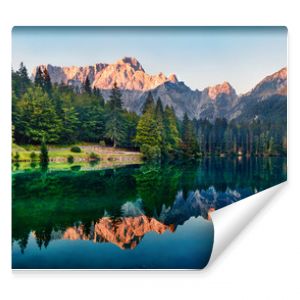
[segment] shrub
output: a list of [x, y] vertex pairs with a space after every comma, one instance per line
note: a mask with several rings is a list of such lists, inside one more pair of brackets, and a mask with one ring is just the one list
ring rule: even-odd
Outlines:
[[78, 153], [82, 152], [81, 151], [81, 148], [77, 146], [73, 146], [72, 148], [71, 146], [71, 152]]
[[72, 166], [69, 168], [73, 171], [80, 171], [81, 167], [80, 165], [74, 165], [76, 166]]
[[100, 160], [100, 158], [96, 153], [92, 152], [91, 152], [89, 156], [90, 160], [96, 160], [96, 161]]
[[99, 160], [90, 160], [89, 163], [90, 167], [94, 167], [99, 164]]
[[16, 152], [14, 156], [14, 160], [17, 161], [18, 161], [20, 157], [19, 152]]
[[33, 161], [37, 160], [37, 155], [33, 150], [30, 154], [31, 161]]
[[67, 158], [68, 163], [72, 164], [74, 161], [74, 157], [71, 155], [70, 154]]

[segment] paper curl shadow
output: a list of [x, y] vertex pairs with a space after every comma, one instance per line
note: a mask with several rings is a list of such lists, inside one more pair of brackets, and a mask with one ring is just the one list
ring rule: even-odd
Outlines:
[[214, 243], [212, 252], [208, 265], [209, 267], [226, 248], [239, 234], [262, 209], [276, 196], [278, 196], [278, 192], [284, 187], [287, 181], [282, 183], [247, 198], [231, 205], [223, 208], [212, 213], [211, 215], [214, 226]]

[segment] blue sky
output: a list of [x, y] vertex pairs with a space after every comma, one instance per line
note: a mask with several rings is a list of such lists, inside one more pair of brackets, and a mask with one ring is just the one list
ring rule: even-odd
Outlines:
[[239, 94], [249, 90], [264, 77], [287, 65], [287, 29], [282, 27], [159, 27], [14, 27], [12, 34], [12, 65], [15, 70], [22, 60], [30, 71], [38, 64], [51, 64], [61, 66], [79, 65], [77, 66], [92, 65], [99, 62], [112, 63], [125, 56], [131, 56], [137, 58], [147, 73], [154, 74], [161, 72], [167, 75], [174, 72], [177, 77], [193, 89], [200, 89], [226, 81], [230, 82]]

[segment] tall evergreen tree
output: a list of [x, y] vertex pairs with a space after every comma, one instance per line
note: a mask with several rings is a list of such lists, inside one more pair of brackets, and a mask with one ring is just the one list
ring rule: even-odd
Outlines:
[[161, 97], [159, 97], [156, 104], [155, 111], [155, 118], [157, 122], [157, 126], [159, 134], [161, 138], [161, 144], [160, 146], [161, 150], [163, 156], [167, 155], [166, 144], [166, 131], [164, 121], [164, 112], [162, 102], [160, 98]]
[[111, 111], [115, 111], [122, 110], [122, 98], [121, 100], [122, 95], [119, 88], [118, 87], [116, 82], [115, 82], [112, 89], [110, 97], [109, 96], [108, 106]]
[[48, 71], [47, 68], [44, 67], [42, 68], [39, 66], [36, 71], [35, 77], [34, 81], [35, 85], [41, 87], [43, 91], [48, 93], [48, 95], [51, 95], [51, 91], [52, 87], [50, 76]]
[[93, 95], [97, 97], [98, 95], [98, 90], [94, 85], [93, 90]]
[[62, 116], [62, 129], [60, 135], [60, 141], [65, 144], [66, 143], [73, 143], [76, 141], [78, 128], [79, 123], [78, 114], [74, 108], [74, 107], [70, 106], [66, 106], [61, 110], [63, 111]]
[[147, 160], [159, 160], [161, 157], [161, 135], [158, 128], [158, 124], [155, 115], [155, 110], [154, 101], [149, 101], [146, 109], [140, 119], [137, 126], [137, 131], [135, 141], [140, 147], [141, 151], [144, 155]]
[[46, 67], [43, 71], [43, 90], [49, 94], [47, 95], [51, 95], [52, 87], [52, 85], [49, 73]]
[[27, 69], [23, 63], [22, 61], [19, 68], [15, 73], [12, 69], [12, 89], [14, 92], [16, 97], [19, 98], [23, 95], [30, 86], [31, 84], [31, 82], [28, 75]]
[[108, 106], [109, 110], [108, 116], [105, 128], [105, 136], [112, 141], [114, 147], [121, 144], [124, 139], [125, 139], [126, 135], [126, 126], [123, 115], [122, 108], [122, 104], [121, 93], [116, 83], [115, 83], [111, 93], [110, 98], [108, 102]]
[[192, 121], [188, 118], [187, 113], [185, 113], [184, 116], [182, 124], [182, 147], [183, 153], [187, 156], [191, 157], [197, 155], [199, 149], [194, 130]]
[[95, 88], [94, 86], [95, 91], [94, 94], [96, 96], [97, 100], [99, 103], [101, 107], [105, 107], [104, 106], [105, 103], [104, 98], [99, 88]]
[[41, 143], [44, 138], [46, 143], [55, 143], [59, 140], [62, 127], [62, 122], [57, 115], [54, 105], [52, 101], [49, 97], [47, 93], [43, 92], [42, 87], [36, 86], [38, 87], [29, 88], [27, 92], [23, 96], [20, 102], [18, 103], [17, 108], [19, 115], [19, 121], [16, 125], [16, 129], [22, 138], [22, 142], [33, 143]]
[[103, 107], [100, 106], [99, 102], [96, 101], [91, 103], [91, 105], [86, 106], [82, 107], [78, 110], [80, 122], [79, 127], [79, 139], [85, 141], [90, 142], [94, 142], [98, 143], [104, 139], [105, 129], [105, 115]]
[[35, 76], [34, 81], [35, 85], [41, 87], [43, 90], [43, 73], [41, 67], [39, 67], [41, 66], [37, 67]]
[[179, 149], [180, 141], [181, 141], [179, 132], [178, 128], [177, 119], [173, 108], [168, 106], [165, 107], [164, 120], [164, 124], [166, 132], [166, 151], [170, 154], [175, 154], [175, 152]]
[[84, 83], [84, 91], [90, 95], [92, 94], [91, 84], [88, 76], [87, 75]]
[[143, 115], [149, 108], [151, 105], [151, 107], [154, 106], [154, 101], [151, 91], [150, 91], [147, 96], [144, 104], [142, 110]]

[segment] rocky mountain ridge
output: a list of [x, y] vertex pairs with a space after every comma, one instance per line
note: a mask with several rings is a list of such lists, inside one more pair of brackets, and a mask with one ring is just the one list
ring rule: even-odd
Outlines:
[[[47, 69], [53, 83], [61, 83], [80, 89], [87, 76], [88, 76], [92, 86], [100, 89], [106, 101], [109, 96], [114, 83], [116, 82], [122, 93], [123, 106], [130, 111], [134, 111], [140, 114], [145, 100], [150, 90], [156, 100], [160, 97], [164, 106], [168, 105], [173, 107], [178, 117], [181, 119], [186, 111], [190, 118], [206, 118], [213, 120], [218, 117], [224, 117], [230, 120], [241, 116], [247, 108], [247, 105], [266, 100], [275, 95], [280, 95], [286, 98], [287, 88], [287, 69], [284, 68], [266, 77], [262, 80], [250, 91], [243, 95], [238, 95], [233, 87], [226, 81], [220, 84], [206, 88], [202, 91], [190, 89], [183, 81], [179, 81], [175, 74], [166, 75], [162, 73], [151, 75], [146, 73], [140, 62], [135, 58], [129, 57], [125, 57], [111, 64], [103, 63], [99, 63], [92, 66], [80, 67], [59, 67], [48, 64], [39, 66], [42, 69]], [[33, 79], [37, 69], [36, 67], [33, 72]]]

